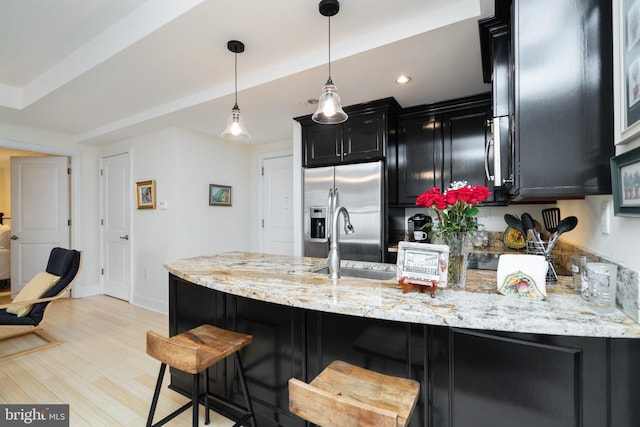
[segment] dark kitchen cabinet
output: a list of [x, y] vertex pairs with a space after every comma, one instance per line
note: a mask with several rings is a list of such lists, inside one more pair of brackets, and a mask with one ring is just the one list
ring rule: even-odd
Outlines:
[[[640, 393], [638, 358], [640, 343], [639, 339], [614, 339], [487, 331], [425, 325], [352, 316], [302, 309], [235, 296], [194, 284], [169, 274], [169, 336], [206, 322], [253, 335], [255, 341], [241, 351], [247, 381], [260, 426], [280, 426], [303, 427], [306, 423], [288, 412], [288, 379], [294, 377], [308, 382], [334, 360], [341, 360], [384, 373], [415, 379], [421, 384], [420, 395], [409, 427], [499, 427], [516, 425], [520, 427], [556, 426], [563, 427], [634, 427], [640, 425], [640, 410], [634, 400]], [[234, 375], [233, 358], [210, 368], [211, 386], [215, 394], [242, 403]], [[189, 396], [191, 388], [190, 375], [172, 370], [170, 387]]]
[[567, 337], [475, 331], [462, 329], [434, 328], [431, 335], [433, 346], [449, 348], [447, 352], [433, 349], [431, 361], [434, 374], [429, 378], [435, 391], [432, 397], [438, 406], [442, 405], [451, 408], [451, 413], [442, 411], [434, 415], [434, 425], [445, 425], [453, 427], [507, 427], [516, 424], [520, 427], [531, 427], [606, 426], [609, 403], [604, 396], [609, 386], [608, 361], [608, 344], [606, 339]]
[[[306, 311], [234, 296], [191, 283], [169, 274], [169, 332], [170, 336], [204, 323], [252, 335], [254, 341], [240, 352], [244, 368], [245, 377], [259, 426], [274, 426], [303, 427], [306, 423], [288, 412], [288, 395], [287, 380], [294, 376], [302, 379], [306, 370], [305, 350], [306, 338]], [[211, 390], [214, 394], [244, 407], [244, 396], [238, 380], [234, 375], [234, 358], [228, 358], [209, 369]], [[191, 388], [191, 375], [175, 370], [171, 370], [171, 386], [189, 396]], [[221, 410], [213, 402], [213, 410]]]
[[417, 197], [425, 191], [435, 186], [442, 187], [442, 179], [441, 157], [442, 149], [442, 131], [439, 115], [420, 112], [416, 114], [410, 114], [401, 116], [399, 123], [396, 169], [388, 171], [390, 176], [397, 175], [397, 205], [414, 205]]
[[486, 176], [490, 172], [494, 154], [489, 149], [492, 143], [488, 124], [491, 113], [491, 98], [489, 94], [480, 95], [410, 108], [404, 111], [399, 118], [397, 145], [397, 169], [388, 171], [390, 176], [395, 173], [397, 177], [398, 195], [396, 204], [400, 206], [414, 206], [418, 195], [433, 187], [440, 187], [443, 192], [452, 181], [465, 181], [474, 185], [486, 185], [491, 192], [491, 197], [483, 205], [504, 205], [507, 201], [507, 193], [494, 189], [492, 180]]
[[318, 124], [312, 121], [310, 115], [296, 118], [302, 126], [303, 162], [303, 167], [327, 166], [385, 159], [390, 138], [395, 140], [396, 117], [399, 106], [393, 97], [343, 108], [349, 117], [344, 123], [335, 125]]
[[[509, 121], [509, 152], [502, 153], [510, 160], [511, 180], [508, 184], [510, 193], [516, 201], [583, 197], [589, 195], [612, 193], [609, 160], [613, 155], [612, 5], [610, 0], [497, 0], [495, 20], [480, 21], [481, 46], [483, 51], [484, 74], [498, 80], [498, 85], [494, 82], [494, 99], [500, 115], [507, 113]], [[509, 90], [506, 104], [500, 88]], [[505, 48], [503, 39], [507, 41], [507, 55], [501, 53]]]

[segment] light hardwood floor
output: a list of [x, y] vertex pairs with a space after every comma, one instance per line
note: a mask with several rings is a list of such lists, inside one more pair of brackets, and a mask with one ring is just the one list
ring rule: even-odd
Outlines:
[[[70, 426], [145, 426], [160, 363], [147, 355], [145, 349], [146, 331], [150, 329], [165, 335], [168, 333], [168, 317], [107, 296], [93, 296], [54, 303], [48, 308], [41, 326], [46, 331], [65, 342], [59, 346], [5, 361], [0, 364], [0, 404], [70, 404]], [[189, 400], [183, 396], [166, 388], [169, 377], [167, 373], [156, 413], [155, 422]], [[34, 336], [0, 341], [0, 356], [33, 344]], [[191, 426], [191, 411], [188, 410], [166, 426]], [[231, 421], [213, 412], [210, 426], [232, 426]], [[200, 425], [204, 426], [204, 407], [200, 406]], [[7, 333], [8, 329], [0, 326], [0, 336]]]

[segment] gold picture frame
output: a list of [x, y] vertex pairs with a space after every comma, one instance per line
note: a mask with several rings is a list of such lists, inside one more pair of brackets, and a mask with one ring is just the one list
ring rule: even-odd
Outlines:
[[136, 195], [137, 209], [156, 209], [156, 191], [155, 180], [147, 180], [147, 181], [136, 182]]

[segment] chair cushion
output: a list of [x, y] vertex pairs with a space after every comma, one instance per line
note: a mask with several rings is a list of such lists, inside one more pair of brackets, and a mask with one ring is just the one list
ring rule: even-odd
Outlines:
[[[44, 298], [56, 296], [72, 282], [77, 274], [80, 267], [81, 255], [79, 251], [58, 247], [54, 247], [51, 252], [47, 266], [45, 271], [56, 276], [61, 276], [60, 281], [47, 291], [42, 297]], [[28, 316], [33, 318], [36, 325], [41, 322], [46, 308], [49, 303], [39, 303], [34, 306]]]
[[18, 317], [15, 314], [7, 313], [6, 309], [0, 309], [0, 325], [22, 325], [37, 326], [37, 324], [30, 316]]
[[[46, 272], [40, 272], [29, 282], [24, 287], [13, 300], [13, 302], [18, 302], [34, 300], [39, 298], [42, 296], [60, 280], [60, 277]], [[8, 313], [12, 313], [19, 317], [25, 317], [31, 310], [34, 305], [21, 305], [23, 306], [9, 307], [6, 309]]]

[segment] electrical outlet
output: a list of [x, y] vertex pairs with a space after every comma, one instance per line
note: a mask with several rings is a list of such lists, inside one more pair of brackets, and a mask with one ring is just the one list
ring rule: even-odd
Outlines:
[[601, 229], [601, 233], [607, 235], [610, 233], [610, 201], [603, 201], [601, 204], [600, 221]]

